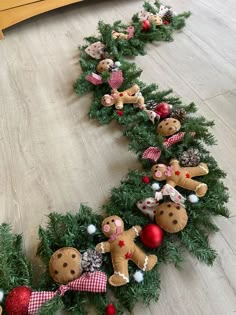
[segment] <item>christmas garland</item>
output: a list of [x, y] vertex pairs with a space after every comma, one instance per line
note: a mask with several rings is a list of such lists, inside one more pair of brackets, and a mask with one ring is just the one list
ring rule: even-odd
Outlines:
[[[9, 225], [3, 223], [0, 227], [0, 285], [5, 295], [3, 312], [7, 314], [54, 314], [59, 310], [64, 308], [74, 314], [88, 314], [88, 306], [96, 308], [96, 314], [123, 314], [125, 310], [131, 311], [137, 302], [142, 301], [145, 305], [158, 300], [160, 289], [159, 264], [164, 263], [173, 263], [178, 267], [184, 258], [184, 254], [187, 250], [207, 265], [212, 265], [217, 253], [208, 244], [208, 235], [219, 230], [211, 218], [217, 215], [228, 216], [228, 211], [225, 205], [228, 199], [227, 189], [222, 182], [225, 175], [209, 152], [206, 147], [215, 144], [215, 138], [208, 130], [214, 123], [196, 114], [197, 109], [194, 103], [185, 106], [179, 98], [172, 95], [170, 90], [160, 92], [156, 84], [147, 85], [139, 79], [141, 71], [135, 64], [127, 61], [125, 57], [145, 54], [145, 44], [154, 41], [170, 41], [174, 31], [182, 28], [189, 13], [178, 14], [156, 1], [154, 5], [145, 2], [142, 10], [132, 17], [132, 22], [128, 25], [118, 21], [111, 25], [100, 22], [98, 26], [99, 35], [86, 38], [88, 44], [80, 48], [80, 60], [82, 74], [75, 84], [75, 91], [80, 96], [88, 92], [93, 92], [93, 99], [89, 114], [91, 118], [96, 119], [102, 124], [107, 124], [114, 120], [121, 126], [124, 134], [130, 140], [129, 149], [136, 153], [142, 166], [142, 170], [131, 170], [121, 182], [120, 187], [112, 189], [109, 202], [103, 206], [104, 216], [96, 214], [89, 208], [83, 205], [76, 214], [68, 213], [64, 214], [50, 213], [47, 228], [39, 228], [40, 243], [37, 252], [45, 265], [45, 271], [38, 285], [33, 287], [31, 265], [23, 254], [21, 245], [22, 239], [20, 235], [14, 235]], [[58, 278], [61, 274], [54, 268], [62, 255], [70, 255], [70, 260], [80, 256], [81, 268], [75, 266], [72, 279], [63, 273], [64, 280]], [[122, 271], [116, 257], [124, 254], [121, 267], [128, 266], [128, 270]], [[110, 276], [108, 287], [112, 294], [106, 295], [106, 275]], [[112, 259], [110, 254], [103, 255], [103, 262], [99, 252], [111, 251]], [[137, 239], [138, 248], [133, 239], [140, 234], [141, 240]], [[125, 259], [134, 261], [126, 265]], [[138, 267], [144, 271], [151, 270], [145, 273], [138, 271]], [[110, 239], [107, 243], [103, 234]], [[117, 233], [111, 232], [114, 226]], [[73, 276], [78, 270], [78, 277]], [[63, 267], [67, 268], [67, 261]], [[81, 276], [81, 269], [85, 272]]]

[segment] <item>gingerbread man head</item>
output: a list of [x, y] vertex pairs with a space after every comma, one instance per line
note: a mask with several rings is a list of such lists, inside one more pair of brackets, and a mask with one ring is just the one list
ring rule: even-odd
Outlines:
[[115, 100], [113, 96], [108, 94], [107, 94], [103, 96], [101, 102], [103, 106], [108, 107], [109, 107], [115, 104]]
[[102, 230], [104, 235], [109, 238], [110, 237], [114, 235], [118, 235], [122, 233], [123, 233], [124, 229], [124, 224], [123, 220], [119, 217], [114, 215], [113, 216], [107, 217], [107, 218], [103, 220], [102, 225]]
[[152, 176], [155, 180], [160, 181], [166, 180], [168, 175], [170, 174], [168, 174], [169, 170], [169, 167], [163, 164], [155, 164], [152, 168], [151, 170], [152, 174]]

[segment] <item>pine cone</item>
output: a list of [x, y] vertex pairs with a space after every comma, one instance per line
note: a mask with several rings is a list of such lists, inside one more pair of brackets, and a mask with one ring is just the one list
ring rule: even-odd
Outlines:
[[164, 14], [163, 19], [166, 21], [171, 22], [173, 18], [173, 14], [172, 10], [169, 10]]
[[187, 149], [189, 150], [183, 152], [180, 158], [180, 162], [182, 166], [186, 167], [190, 167], [197, 166], [199, 164], [200, 160], [200, 154], [199, 150], [194, 148]]
[[146, 102], [146, 108], [149, 110], [154, 110], [157, 105], [157, 102], [154, 100], [150, 100]]
[[175, 108], [177, 109], [173, 109], [170, 115], [171, 118], [174, 118], [180, 121], [181, 122], [183, 122], [185, 118], [187, 113], [186, 112], [183, 108]]
[[92, 249], [88, 249], [82, 256], [81, 266], [82, 266], [83, 271], [88, 272], [93, 272], [97, 270], [101, 267], [102, 263], [102, 254]]

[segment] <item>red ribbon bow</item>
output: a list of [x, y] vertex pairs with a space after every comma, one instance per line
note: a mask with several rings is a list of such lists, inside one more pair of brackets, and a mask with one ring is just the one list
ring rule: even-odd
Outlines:
[[65, 285], [61, 285], [58, 290], [54, 292], [46, 291], [36, 292], [32, 292], [28, 308], [28, 315], [36, 315], [43, 304], [51, 299], [57, 295], [63, 296], [66, 292], [70, 290], [79, 291], [85, 291], [89, 292], [98, 293], [106, 292], [107, 277], [105, 273], [100, 271], [90, 273], [89, 272], [82, 274], [82, 276], [75, 280], [70, 282]]

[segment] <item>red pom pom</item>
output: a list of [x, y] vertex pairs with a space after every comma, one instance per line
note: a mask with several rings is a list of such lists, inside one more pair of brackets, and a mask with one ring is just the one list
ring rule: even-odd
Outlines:
[[167, 21], [162, 22], [165, 24], [163, 25], [169, 25], [169, 22]]
[[142, 23], [142, 29], [143, 31], [147, 31], [151, 28], [151, 24], [149, 20], [144, 20]]
[[29, 287], [24, 286], [20, 286], [11, 290], [7, 297], [5, 304], [5, 308], [8, 315], [27, 315], [28, 313], [28, 307], [32, 291]]
[[164, 238], [164, 235], [163, 230], [157, 225], [152, 223], [147, 225], [142, 229], [140, 237], [141, 237], [141, 242], [142, 240], [143, 244], [150, 248], [155, 248], [159, 247], [162, 243]]
[[113, 304], [109, 304], [106, 308], [106, 315], [115, 315], [116, 313], [116, 308]]
[[147, 176], [143, 176], [142, 178], [142, 182], [146, 184], [150, 183], [150, 178]]
[[117, 114], [120, 116], [123, 116], [124, 115], [124, 111], [120, 110], [117, 110]]
[[157, 104], [157, 105], [154, 110], [160, 117], [161, 118], [165, 118], [170, 115], [171, 110], [172, 106], [170, 104], [164, 102]]

